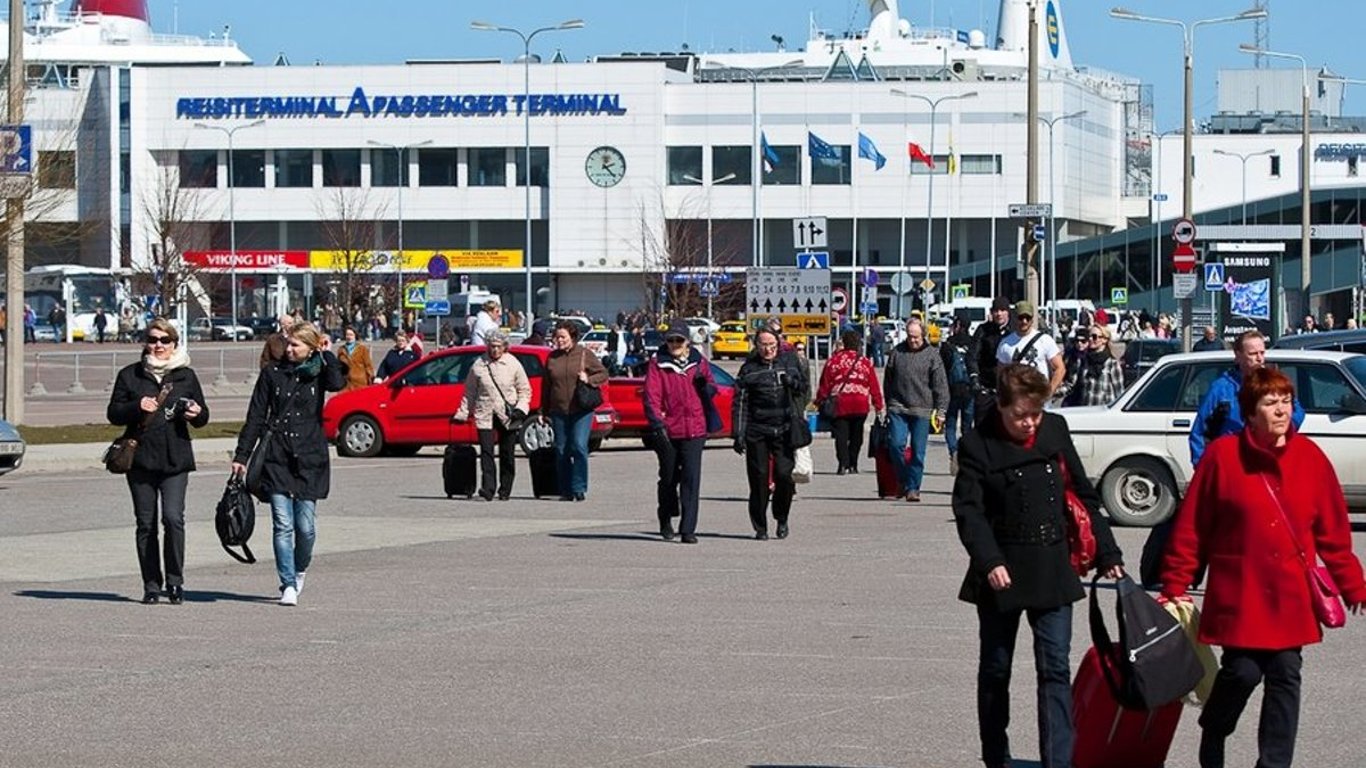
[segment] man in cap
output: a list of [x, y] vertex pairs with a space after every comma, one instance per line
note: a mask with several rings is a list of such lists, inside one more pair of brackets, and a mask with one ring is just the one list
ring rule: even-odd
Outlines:
[[1066, 368], [1062, 351], [1052, 337], [1034, 327], [1035, 307], [1031, 301], [1019, 301], [1015, 306], [1015, 328], [1000, 342], [996, 352], [996, 361], [999, 366], [1017, 363], [1033, 366], [1050, 381], [1050, 392], [1056, 393], [1065, 380]]
[[1001, 341], [1009, 332], [1009, 315], [1010, 305], [1006, 297], [997, 297], [992, 302], [989, 320], [978, 325], [972, 336], [972, 347], [968, 365], [972, 387], [975, 393], [974, 414], [974, 425], [981, 419], [995, 399], [997, 351]]

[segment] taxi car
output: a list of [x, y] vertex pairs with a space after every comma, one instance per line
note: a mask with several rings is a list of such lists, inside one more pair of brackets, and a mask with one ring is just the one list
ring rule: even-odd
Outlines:
[[750, 345], [748, 329], [744, 321], [728, 321], [721, 324], [719, 329], [713, 334], [711, 353], [712, 357], [719, 360], [728, 358], [737, 359], [746, 357], [750, 352]]

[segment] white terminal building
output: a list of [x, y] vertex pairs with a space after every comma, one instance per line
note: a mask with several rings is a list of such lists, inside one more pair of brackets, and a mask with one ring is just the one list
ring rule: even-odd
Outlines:
[[[1025, 202], [1028, 0], [1001, 0], [996, 30], [930, 29], [909, 25], [894, 0], [868, 0], [868, 28], [835, 34], [813, 27], [805, 45], [751, 53], [622, 52], [573, 63], [558, 55], [527, 61], [416, 61], [384, 66], [294, 66], [253, 62], [225, 33], [209, 39], [154, 34], [142, 0], [79, 0], [64, 10], [43, 2], [25, 28], [38, 189], [29, 204], [28, 264], [76, 263], [154, 275], [188, 261], [216, 315], [227, 313], [227, 274], [235, 273], [244, 313], [334, 299], [343, 279], [382, 285], [421, 281], [432, 254], [446, 255], [453, 276], [498, 293], [514, 309], [526, 305], [527, 255], [535, 313], [574, 308], [601, 315], [695, 297], [702, 283], [678, 281], [677, 273], [729, 274], [717, 298], [724, 311], [739, 311], [746, 267], [796, 265], [793, 219], [823, 216], [834, 281], [852, 285], [870, 267], [879, 275], [879, 312], [892, 311], [892, 276], [903, 271], [945, 297], [949, 285], [966, 285], [973, 295], [1024, 296], [1015, 268], [1024, 221], [1010, 217], [1009, 205]], [[1168, 307], [1166, 239], [1150, 234], [1180, 212], [1180, 135], [1154, 139], [1150, 90], [1135, 80], [1072, 63], [1060, 0], [1039, 4], [1040, 120], [1039, 201], [1053, 204], [1057, 296], [1106, 300], [1115, 286], [1127, 289], [1132, 306]], [[1298, 190], [1298, 121], [1284, 136], [1264, 132], [1288, 117], [1231, 105], [1255, 132], [1202, 133], [1196, 140], [1195, 210], [1234, 225], [1244, 197], [1240, 161], [1213, 152], [1274, 150], [1248, 165], [1247, 195], [1258, 215], [1296, 223], [1299, 215], [1268, 203]], [[1346, 188], [1357, 202], [1354, 150], [1316, 151], [1314, 188]], [[1360, 135], [1315, 122], [1315, 145], [1358, 145]], [[1317, 290], [1352, 291], [1353, 280], [1315, 280]], [[554, 35], [538, 37], [533, 47], [553, 51]], [[525, 143], [530, 145], [530, 196], [525, 186]]]

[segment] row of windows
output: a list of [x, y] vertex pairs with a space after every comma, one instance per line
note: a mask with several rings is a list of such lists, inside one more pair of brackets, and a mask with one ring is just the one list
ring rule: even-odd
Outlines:
[[[752, 182], [752, 147], [748, 145], [711, 147], [711, 184], [749, 186]], [[1002, 173], [1001, 155], [935, 155], [932, 168], [917, 161], [911, 163], [911, 175], [946, 174], [952, 170], [967, 175], [998, 175]], [[803, 148], [799, 145], [771, 145], [764, 163], [762, 182], [765, 186], [802, 185], [801, 157]], [[703, 183], [704, 148], [700, 146], [675, 146], [667, 148], [668, 184], [674, 186], [699, 185]], [[850, 145], [832, 145], [839, 158], [812, 158], [810, 184], [815, 185], [848, 185], [852, 183], [852, 154]]]
[[[319, 151], [322, 187], [360, 187], [362, 182], [361, 166], [367, 155], [371, 171], [370, 182], [371, 187], [394, 187], [411, 186], [411, 165], [416, 161], [418, 187], [453, 187], [458, 185], [460, 156], [464, 152], [468, 186], [474, 187], [508, 187], [508, 161], [513, 161], [516, 186], [523, 186], [526, 176], [525, 149], [496, 147], [491, 148], [427, 148], [403, 150], [388, 148], [362, 149], [325, 149]], [[267, 165], [273, 165], [275, 188], [308, 188], [314, 186], [315, 174], [314, 149], [242, 149], [233, 151], [231, 161], [231, 186], [238, 188], [265, 188]], [[219, 150], [181, 150], [178, 157], [181, 187], [214, 188], [219, 186]], [[532, 147], [531, 152], [531, 186], [549, 187], [549, 160], [547, 147]]]

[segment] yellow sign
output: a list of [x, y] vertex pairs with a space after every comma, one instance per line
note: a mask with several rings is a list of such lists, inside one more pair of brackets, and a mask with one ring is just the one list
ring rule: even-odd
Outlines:
[[[402, 251], [402, 271], [426, 273], [427, 265], [432, 256], [439, 254], [445, 257], [454, 271], [474, 271], [484, 269], [520, 269], [523, 265], [523, 251], [519, 249], [491, 250], [452, 249], [430, 250], [409, 250]], [[399, 252], [384, 250], [366, 251], [315, 250], [309, 253], [309, 269], [320, 271], [348, 271], [367, 272], [396, 272], [400, 263]]]
[[780, 316], [783, 327], [783, 334], [788, 335], [826, 335], [830, 334], [831, 320], [829, 315], [814, 314], [806, 315], [785, 314]]

